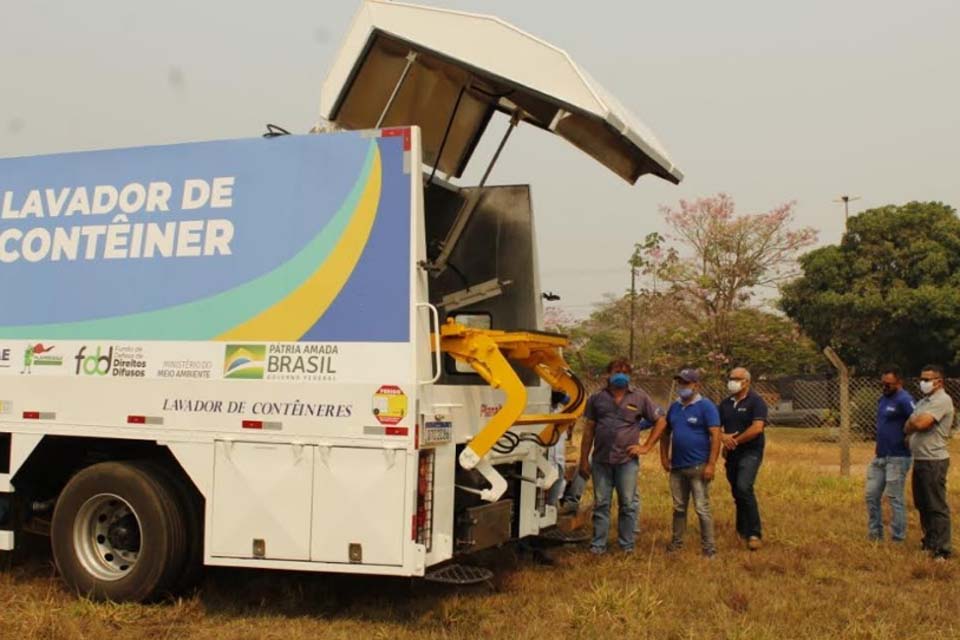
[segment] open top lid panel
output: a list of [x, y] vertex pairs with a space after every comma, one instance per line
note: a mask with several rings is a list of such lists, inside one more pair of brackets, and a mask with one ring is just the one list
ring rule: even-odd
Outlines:
[[585, 72], [563, 51], [495, 17], [380, 0], [364, 0], [322, 88], [321, 116], [344, 129], [358, 129], [415, 125], [421, 127], [424, 162], [436, 166], [447, 175], [460, 176], [496, 110], [562, 137], [632, 184], [643, 174], [652, 174], [678, 184], [683, 177], [653, 133]]

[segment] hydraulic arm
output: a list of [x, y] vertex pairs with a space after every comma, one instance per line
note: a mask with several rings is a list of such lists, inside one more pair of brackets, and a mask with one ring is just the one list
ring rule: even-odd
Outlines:
[[[584, 388], [562, 357], [560, 350], [570, 343], [565, 336], [533, 332], [510, 332], [470, 328], [449, 320], [440, 330], [440, 349], [457, 360], [468, 364], [492, 387], [503, 391], [506, 397], [502, 407], [464, 448], [459, 458], [460, 465], [465, 469], [476, 469], [490, 482], [491, 487], [480, 493], [484, 500], [496, 501], [506, 489], [506, 481], [493, 467], [485, 456], [512, 426], [545, 425], [539, 434], [541, 443], [553, 443], [566, 430], [572, 427], [583, 412], [586, 398]], [[532, 370], [553, 389], [566, 393], [570, 400], [557, 414], [525, 414], [527, 390], [509, 362], [511, 361]], [[557, 478], [556, 469], [541, 466], [544, 476], [543, 483], [549, 485]]]

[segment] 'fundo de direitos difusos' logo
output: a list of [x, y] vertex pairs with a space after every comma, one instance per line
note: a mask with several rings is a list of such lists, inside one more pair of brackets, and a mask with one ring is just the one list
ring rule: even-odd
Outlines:
[[92, 349], [85, 345], [78, 350], [74, 358], [76, 363], [75, 371], [76, 375], [95, 376], [136, 377], [146, 377], [146, 362], [140, 347], [117, 347], [111, 346], [105, 349], [99, 345]]

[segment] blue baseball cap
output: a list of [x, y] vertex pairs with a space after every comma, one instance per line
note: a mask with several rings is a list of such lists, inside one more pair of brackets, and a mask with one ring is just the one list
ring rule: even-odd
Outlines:
[[687, 368], [680, 371], [674, 378], [677, 380], [681, 380], [685, 382], [692, 383], [696, 383], [700, 381], [700, 376], [699, 372], [695, 369]]

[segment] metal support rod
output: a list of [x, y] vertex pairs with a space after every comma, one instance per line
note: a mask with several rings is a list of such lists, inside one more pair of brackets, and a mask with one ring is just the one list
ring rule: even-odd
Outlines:
[[521, 112], [516, 110], [511, 118], [510, 123], [489, 164], [477, 188], [482, 188], [485, 184], [489, 176], [509, 138], [519, 123]]
[[376, 123], [374, 128], [380, 128], [384, 121], [388, 112], [396, 98], [402, 85], [404, 82], [418, 54], [412, 51], [407, 54], [407, 62], [389, 98]]
[[432, 171], [426, 183], [428, 187], [432, 183], [441, 160], [444, 149], [454, 122], [463, 96], [467, 88], [466, 84], [461, 87], [450, 115], [440, 144]]
[[480, 201], [482, 190], [505, 145], [513, 131], [517, 126], [521, 117], [521, 111], [516, 111], [511, 118], [510, 123], [478, 186], [474, 188], [471, 194], [460, 210], [454, 224], [448, 233], [444, 241], [441, 252], [431, 266], [431, 270], [436, 275], [442, 273], [458, 241]]

